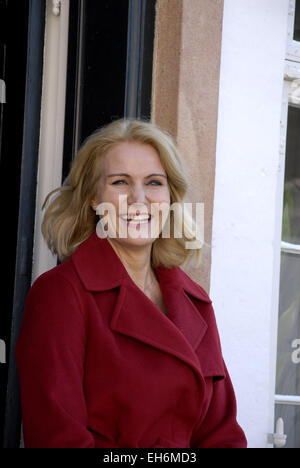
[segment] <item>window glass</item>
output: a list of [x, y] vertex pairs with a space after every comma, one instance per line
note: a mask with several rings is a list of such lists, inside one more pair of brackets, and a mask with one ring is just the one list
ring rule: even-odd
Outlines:
[[299, 130], [300, 126], [300, 109], [295, 107], [289, 106], [288, 119], [286, 149], [285, 177], [284, 194], [283, 222], [282, 233], [282, 240], [286, 242], [300, 245], [300, 134]]
[[275, 419], [277, 422], [278, 418], [282, 418], [284, 422], [284, 432], [287, 436], [287, 440], [286, 444], [284, 448], [293, 448], [300, 447], [300, 406], [292, 405], [288, 405], [278, 404], [275, 408]]
[[296, 0], [295, 5], [296, 5], [295, 14], [294, 33], [294, 40], [299, 41], [300, 41], [300, 1], [298, 0]]
[[[285, 90], [289, 89], [290, 93], [287, 117], [287, 124], [283, 203], [281, 260], [280, 267], [279, 304], [277, 351], [276, 386], [275, 391], [280, 401], [279, 395], [283, 396], [284, 401], [289, 404], [276, 403], [275, 408], [275, 426], [279, 418], [283, 418], [284, 426], [284, 432], [287, 436], [286, 448], [300, 448], [300, 405], [295, 404], [300, 400], [300, 131], [300, 104], [298, 88], [299, 80], [295, 79], [294, 81], [286, 81]], [[289, 37], [286, 58], [286, 66], [299, 69], [300, 61], [300, 0], [289, 0]], [[294, 6], [295, 10], [294, 25], [293, 22]], [[286, 102], [284, 102], [284, 112], [286, 108]], [[284, 100], [288, 98], [287, 94]]]
[[278, 338], [277, 345], [277, 366], [276, 393], [283, 395], [300, 395], [300, 255], [286, 252], [282, 252], [281, 257], [280, 285], [279, 308]]

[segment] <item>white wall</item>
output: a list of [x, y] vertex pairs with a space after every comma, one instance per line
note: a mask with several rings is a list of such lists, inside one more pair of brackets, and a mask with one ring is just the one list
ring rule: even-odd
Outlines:
[[224, 356], [233, 381], [238, 402], [238, 419], [245, 431], [250, 447], [267, 447], [267, 432], [273, 432], [273, 397], [275, 385], [278, 291], [281, 225], [283, 172], [280, 151], [280, 123], [289, 0], [225, 0], [222, 49], [215, 190], [212, 247], [212, 262], [210, 295], [213, 301], [222, 343]]

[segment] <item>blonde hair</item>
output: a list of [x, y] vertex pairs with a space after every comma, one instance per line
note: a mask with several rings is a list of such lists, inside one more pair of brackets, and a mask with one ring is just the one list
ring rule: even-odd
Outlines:
[[[62, 186], [50, 192], [45, 199], [42, 209], [44, 209], [52, 195], [57, 194], [46, 208], [42, 225], [42, 233], [50, 250], [59, 257], [60, 261], [64, 261], [75, 251], [77, 247], [95, 231], [98, 220], [97, 215], [91, 206], [91, 200], [95, 197], [97, 184], [101, 173], [100, 159], [112, 146], [125, 141], [142, 143], [151, 145], [159, 154], [162, 165], [166, 171], [170, 195], [171, 204], [175, 202], [183, 204], [187, 189], [187, 180], [184, 174], [180, 155], [172, 136], [153, 123], [147, 121], [124, 118], [113, 122], [97, 130], [86, 139], [73, 162], [69, 173]], [[154, 268], [160, 265], [170, 268], [176, 266], [187, 264], [192, 260], [200, 261], [202, 241], [196, 238], [196, 225], [191, 215], [184, 212], [181, 229], [182, 237], [174, 237], [174, 227], [176, 220], [176, 212], [170, 209], [170, 238], [165, 238], [160, 235], [153, 243], [151, 263]], [[188, 241], [196, 242], [197, 247], [192, 249], [186, 249], [185, 244]]]

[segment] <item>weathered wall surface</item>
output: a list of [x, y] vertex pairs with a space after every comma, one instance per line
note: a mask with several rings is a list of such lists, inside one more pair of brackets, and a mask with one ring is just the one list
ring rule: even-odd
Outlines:
[[[206, 243], [211, 244], [214, 186], [219, 84], [223, 7], [223, 0], [208, 1], [204, 0], [158, 0], [156, 24], [153, 81], [152, 119], [175, 136], [184, 160], [185, 167], [189, 182], [187, 201], [194, 203], [199, 202], [204, 203], [205, 220], [204, 238]], [[209, 249], [203, 248], [201, 268], [187, 268], [191, 277], [209, 291], [210, 264], [211, 260]]]

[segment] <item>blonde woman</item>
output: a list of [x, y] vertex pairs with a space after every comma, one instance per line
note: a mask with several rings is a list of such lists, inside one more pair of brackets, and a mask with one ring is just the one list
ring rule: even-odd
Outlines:
[[223, 358], [211, 300], [205, 291], [183, 271], [182, 266], [193, 260], [199, 261], [201, 243], [197, 237], [193, 219], [170, 207], [183, 207], [187, 186], [179, 153], [171, 136], [152, 123], [122, 118], [98, 130], [86, 140], [74, 161], [65, 185], [47, 195], [42, 230], [49, 247], [63, 263], [38, 277], [28, 293], [22, 326], [16, 348], [16, 354], [20, 383], [25, 447], [148, 448], [246, 447], [245, 436], [236, 419], [236, 404], [234, 392]]

